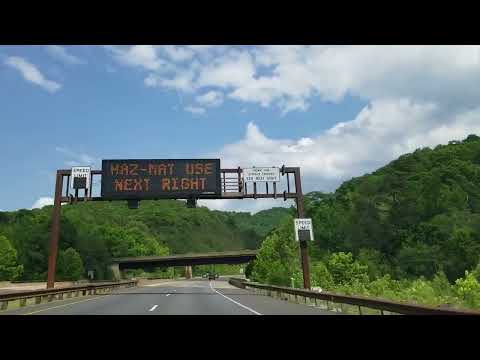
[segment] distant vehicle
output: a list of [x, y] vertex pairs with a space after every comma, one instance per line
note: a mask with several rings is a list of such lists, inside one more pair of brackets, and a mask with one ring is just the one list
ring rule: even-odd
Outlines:
[[218, 279], [219, 275], [218, 277], [218, 274], [212, 273], [208, 273], [208, 278], [209, 280], [213, 280]]

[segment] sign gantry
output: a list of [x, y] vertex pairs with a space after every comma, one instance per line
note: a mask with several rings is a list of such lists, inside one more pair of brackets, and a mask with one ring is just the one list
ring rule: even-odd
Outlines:
[[[129, 159], [119, 160], [102, 160], [102, 170], [92, 170], [88, 167], [77, 167], [67, 170], [57, 170], [52, 226], [47, 288], [54, 288], [56, 261], [60, 223], [61, 203], [74, 203], [78, 201], [101, 201], [126, 200], [130, 208], [137, 208], [139, 200], [186, 199], [188, 207], [195, 207], [197, 199], [250, 199], [273, 198], [294, 199], [296, 203], [298, 225], [295, 221], [295, 235], [300, 244], [301, 258], [304, 282], [304, 288], [310, 289], [307, 240], [314, 240], [310, 219], [304, 219], [305, 214], [299, 167], [261, 167], [226, 169], [220, 168], [220, 159]], [[93, 197], [93, 176], [101, 176], [100, 197]], [[69, 184], [71, 177], [72, 187], [75, 191], [75, 196], [71, 195]], [[63, 195], [64, 181], [65, 176], [67, 184], [65, 195]], [[79, 197], [80, 189], [84, 189], [84, 197]]]

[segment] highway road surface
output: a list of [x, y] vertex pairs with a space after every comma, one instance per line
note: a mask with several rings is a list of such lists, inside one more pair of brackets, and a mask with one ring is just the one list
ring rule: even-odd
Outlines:
[[230, 285], [226, 279], [221, 278], [214, 281], [199, 279], [156, 282], [132, 288], [119, 289], [107, 295], [96, 295], [57, 301], [49, 303], [29, 306], [13, 310], [1, 311], [1, 315], [143, 315], [149, 316], [154, 315], [335, 315], [335, 313], [302, 304], [296, 304], [266, 296], [259, 295], [249, 290], [239, 289]]

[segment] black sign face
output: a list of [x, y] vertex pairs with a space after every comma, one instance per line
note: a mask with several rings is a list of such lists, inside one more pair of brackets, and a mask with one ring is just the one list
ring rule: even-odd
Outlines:
[[298, 230], [298, 235], [299, 241], [307, 241], [311, 240], [310, 235], [310, 230]]
[[140, 200], [155, 199], [186, 199], [200, 195], [221, 195], [220, 159], [167, 159], [137, 160], [102, 160], [102, 169], [101, 197], [107, 200], [121, 200], [136, 199]]
[[76, 189], [83, 189], [87, 188], [87, 178], [85, 177], [74, 177], [73, 182], [73, 188]]

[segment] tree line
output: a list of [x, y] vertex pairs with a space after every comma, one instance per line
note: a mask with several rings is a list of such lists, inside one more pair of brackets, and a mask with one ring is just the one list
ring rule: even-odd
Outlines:
[[[257, 249], [266, 234], [279, 224], [281, 218], [288, 215], [288, 210], [282, 208], [263, 211], [253, 215], [249, 213], [212, 211], [205, 207], [193, 209], [187, 208], [184, 202], [171, 200], [141, 201], [139, 209], [133, 210], [128, 208], [125, 202], [89, 202], [72, 205], [62, 206], [57, 267], [57, 280], [78, 280], [86, 277], [88, 271], [93, 270], [96, 279], [112, 279], [108, 266], [113, 257], [146, 256], [249, 249]], [[0, 280], [46, 280], [49, 250], [52, 206], [47, 206], [41, 209], [27, 210], [23, 209], [13, 212], [0, 212]]]
[[[453, 303], [472, 307], [480, 307], [480, 267], [480, 137], [472, 134], [462, 141], [453, 141], [446, 145], [439, 145], [433, 149], [424, 148], [403, 156], [374, 172], [345, 182], [333, 193], [312, 192], [305, 196], [306, 216], [312, 218], [316, 239], [310, 245], [312, 281], [314, 285], [331, 290], [350, 293], [370, 294], [398, 299], [408, 299], [432, 303]], [[298, 245], [294, 240], [292, 211], [291, 217], [269, 234], [263, 243], [257, 261], [247, 269], [249, 276], [259, 281], [286, 286], [291, 285], [292, 277], [297, 285], [301, 284], [301, 274], [298, 259]]]

